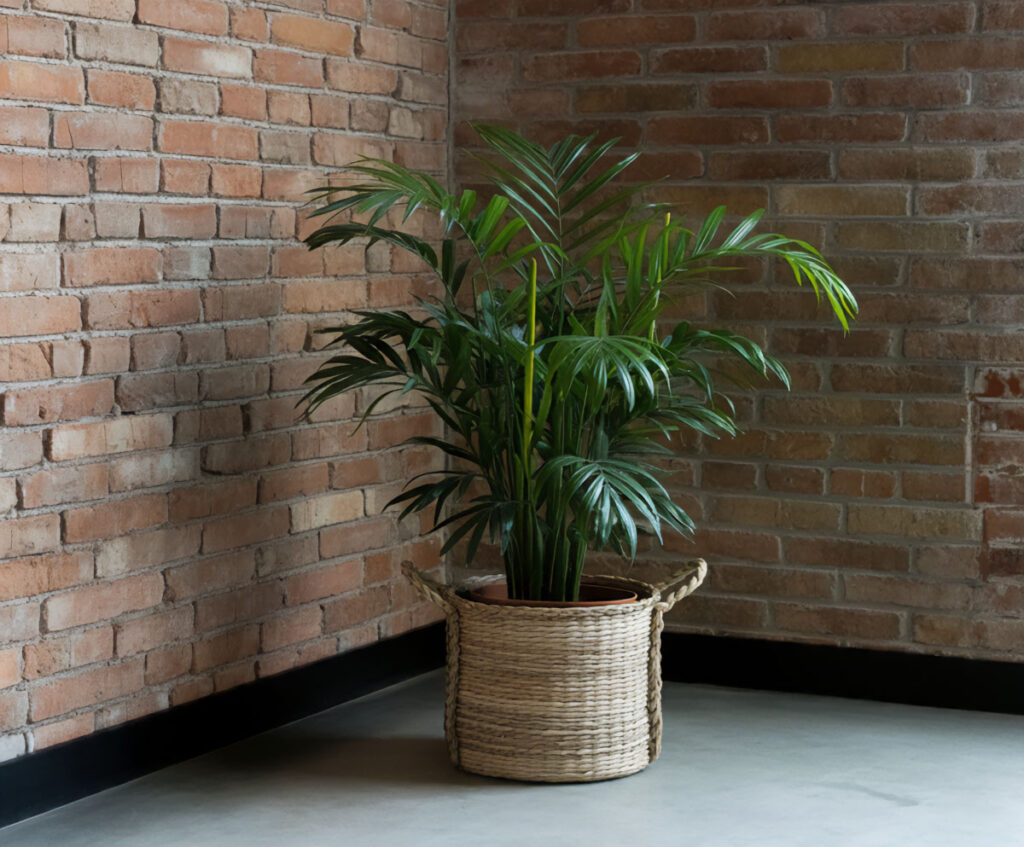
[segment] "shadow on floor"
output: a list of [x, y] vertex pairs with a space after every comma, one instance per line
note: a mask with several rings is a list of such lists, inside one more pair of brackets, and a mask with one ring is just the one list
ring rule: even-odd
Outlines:
[[207, 775], [216, 772], [229, 779], [243, 773], [249, 778], [272, 775], [276, 778], [283, 776], [302, 781], [379, 782], [394, 787], [405, 785], [465, 786], [493, 781], [458, 771], [450, 762], [445, 740], [435, 738], [351, 738], [332, 735], [291, 732], [272, 735], [218, 751], [204, 758], [203, 769]]

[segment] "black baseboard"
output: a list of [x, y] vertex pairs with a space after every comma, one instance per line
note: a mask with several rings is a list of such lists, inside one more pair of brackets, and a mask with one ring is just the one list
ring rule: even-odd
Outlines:
[[[401, 636], [217, 694], [0, 765], [0, 827], [9, 824], [314, 713], [444, 665], [443, 624], [435, 624]], [[668, 632], [663, 635], [663, 672], [665, 680], [854, 698], [928, 706], [1024, 714], [1024, 664]]]
[[443, 624], [435, 624], [372, 645], [272, 676], [10, 761], [0, 765], [0, 827], [12, 823], [314, 713], [442, 666], [444, 662]]
[[663, 672], [664, 680], [842, 697], [925, 706], [1018, 714], [1024, 714], [1024, 664], [1018, 663], [750, 639], [666, 632], [663, 637]]

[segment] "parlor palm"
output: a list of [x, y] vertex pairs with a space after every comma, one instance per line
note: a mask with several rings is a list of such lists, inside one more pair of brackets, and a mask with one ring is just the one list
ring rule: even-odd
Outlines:
[[[526, 599], [576, 599], [587, 550], [610, 550], [632, 559], [641, 532], [692, 532], [693, 522], [665, 488], [653, 454], [670, 452], [672, 433], [691, 429], [716, 437], [737, 431], [730, 404], [717, 392], [710, 363], [732, 360], [754, 374], [789, 382], [784, 365], [747, 337], [682, 321], [665, 327], [662, 313], [673, 298], [690, 287], [708, 285], [740, 257], [779, 258], [829, 304], [844, 328], [857, 307], [850, 291], [811, 245], [775, 234], [756, 234], [758, 211], [721, 236], [725, 209], [715, 209], [694, 232], [672, 219], [666, 206], [641, 203], [643, 186], [617, 180], [639, 154], [608, 162], [615, 143], [574, 136], [547, 148], [499, 127], [477, 126], [492, 155], [483, 160], [495, 191], [486, 202], [470, 189], [451, 194], [431, 176], [380, 160], [364, 159], [347, 167], [349, 183], [317, 191], [318, 215], [334, 218], [306, 239], [311, 248], [358, 239], [387, 242], [420, 257], [439, 282], [437, 294], [408, 310], [359, 311], [354, 324], [326, 329], [339, 352], [319, 368], [304, 399], [309, 411], [335, 395], [363, 387], [384, 386], [376, 402], [393, 393], [419, 392], [444, 424], [444, 436], [409, 439], [447, 453], [448, 468], [415, 481], [392, 502], [404, 505], [402, 516], [431, 507], [436, 528], [449, 527], [444, 552], [461, 544], [471, 560], [484, 538], [499, 543], [511, 596]], [[402, 227], [416, 213], [435, 216], [442, 230], [433, 244]]]

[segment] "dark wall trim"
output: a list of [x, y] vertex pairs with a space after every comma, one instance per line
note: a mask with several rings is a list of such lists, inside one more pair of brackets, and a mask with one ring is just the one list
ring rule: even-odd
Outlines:
[[1024, 664], [1018, 663], [750, 639], [666, 632], [663, 638], [663, 673], [665, 680], [832, 696], [926, 706], [1018, 714], [1024, 714]]
[[439, 623], [263, 679], [4, 763], [0, 767], [0, 826], [4, 826], [248, 737], [309, 715], [442, 666], [444, 662], [443, 624]]
[[[444, 665], [443, 627], [440, 623], [168, 710], [0, 765], [0, 826], [4, 826], [366, 694]], [[663, 671], [665, 680], [844, 697], [929, 706], [1024, 714], [1024, 664], [668, 632], [663, 636]]]

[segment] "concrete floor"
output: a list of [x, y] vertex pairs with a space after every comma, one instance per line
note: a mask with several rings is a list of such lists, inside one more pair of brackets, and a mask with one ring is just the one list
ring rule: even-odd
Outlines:
[[661, 759], [641, 774], [600, 784], [556, 786], [520, 784], [465, 775], [449, 767], [442, 737], [442, 680], [431, 674], [105, 792], [0, 831], [2, 847], [270, 847], [414, 846], [418, 847], [645, 847], [652, 844], [715, 847], [998, 847], [1024, 844], [1024, 718], [668, 683], [665, 688], [665, 750]]

